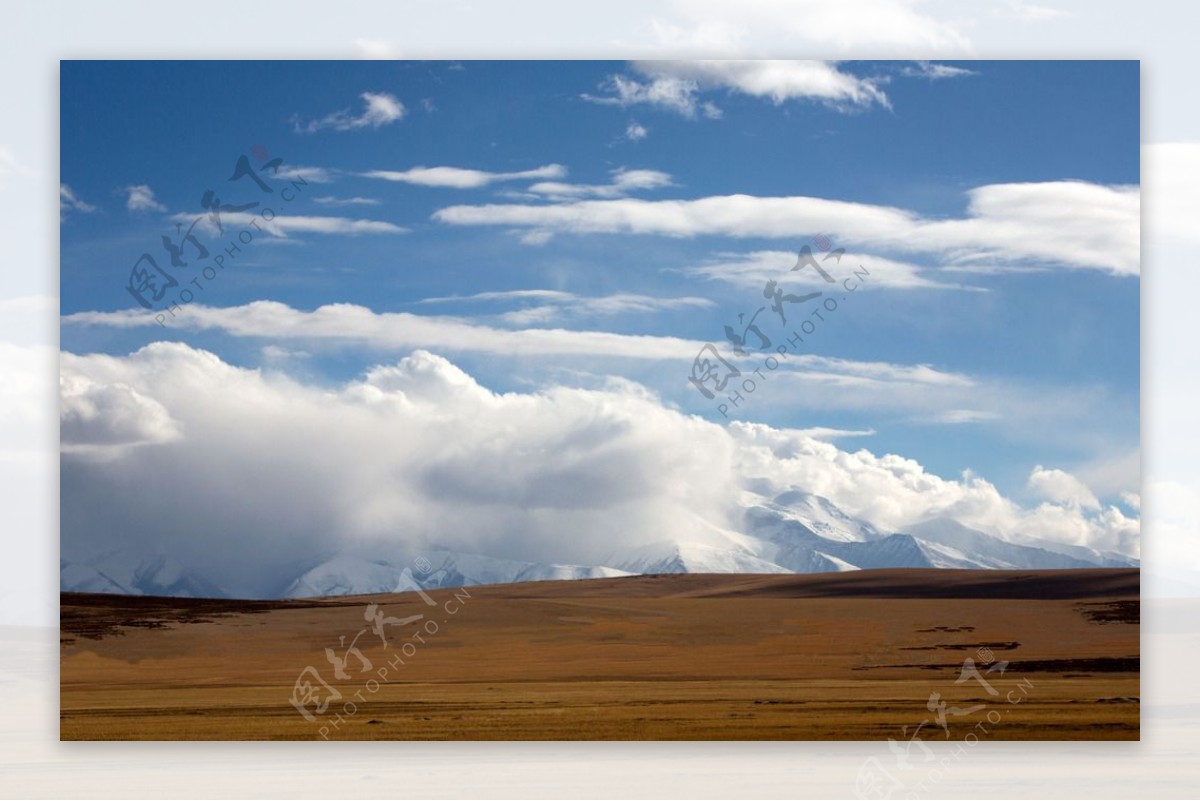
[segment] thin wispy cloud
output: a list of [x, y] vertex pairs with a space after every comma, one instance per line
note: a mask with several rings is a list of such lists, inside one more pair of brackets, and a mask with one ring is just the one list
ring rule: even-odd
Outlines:
[[336, 171], [327, 168], [301, 165], [285, 165], [278, 169], [276, 177], [282, 180], [295, 181], [304, 181], [309, 183], [322, 184], [333, 183], [336, 179]]
[[329, 196], [319, 196], [313, 198], [313, 202], [320, 205], [335, 207], [370, 206], [376, 206], [381, 204], [380, 200], [373, 198], [361, 197], [357, 196], [344, 198]]
[[519, 180], [556, 179], [566, 177], [567, 171], [564, 166], [557, 164], [550, 164], [529, 170], [509, 172], [492, 172], [474, 169], [446, 166], [428, 167], [420, 166], [401, 171], [385, 170], [372, 170], [362, 174], [366, 177], [423, 186], [462, 189], [471, 189], [485, 187], [495, 183]]
[[66, 183], [60, 184], [60, 219], [66, 219], [71, 212], [80, 213], [91, 213], [96, 211], [96, 206], [86, 202], [79, 198], [76, 194]]
[[959, 67], [927, 61], [919, 61], [900, 69], [899, 74], [905, 77], [920, 78], [935, 80], [968, 76], [977, 74], [974, 71]]
[[[401, 234], [409, 232], [408, 228], [384, 221], [330, 216], [290, 215], [277, 214], [270, 220], [245, 212], [226, 212], [221, 215], [221, 224], [227, 228], [238, 226], [245, 227], [254, 222], [258, 229], [272, 236], [281, 238], [294, 233], [338, 234], [349, 235], [374, 234]], [[218, 233], [215, 223], [205, 216], [199, 224], [212, 235]], [[171, 217], [175, 222], [189, 223], [196, 219], [194, 215], [178, 214]]]
[[[798, 263], [797, 252], [769, 250], [741, 254], [733, 253], [720, 254], [708, 263], [681, 269], [682, 274], [691, 277], [717, 281], [760, 290], [766, 281], [779, 280], [789, 285], [802, 285], [820, 288], [824, 282], [822, 277], [813, 270], [791, 271]], [[854, 269], [867, 269], [872, 287], [899, 289], [948, 289], [974, 291], [984, 291], [978, 287], [937, 280], [937, 269], [926, 269], [913, 264], [856, 252], [847, 263]]]
[[498, 319], [510, 325], [543, 325], [570, 317], [580, 318], [638, 313], [649, 313], [669, 310], [707, 308], [715, 305], [711, 300], [699, 297], [658, 297], [632, 293], [619, 293], [590, 297], [557, 290], [535, 289], [484, 292], [471, 295], [437, 297], [421, 300], [420, 304], [521, 303], [521, 308], [500, 313]]
[[293, 130], [298, 133], [313, 133], [324, 130], [345, 131], [361, 130], [367, 128], [377, 129], [401, 119], [405, 116], [406, 110], [403, 104], [393, 95], [386, 93], [363, 92], [360, 96], [364, 107], [356, 114], [349, 109], [345, 109], [331, 113], [318, 119], [303, 121], [297, 116], [293, 118]]
[[[273, 301], [258, 301], [240, 306], [218, 307], [190, 304], [177, 311], [172, 323], [175, 328], [193, 331], [221, 331], [232, 336], [331, 343], [352, 343], [399, 351], [415, 348], [512, 356], [590, 356], [642, 360], [675, 360], [688, 364], [706, 343], [673, 336], [625, 334], [588, 330], [532, 328], [513, 330], [457, 317], [416, 315], [404, 312], [376, 312], [364, 306], [343, 303], [324, 305], [308, 312]], [[800, 353], [789, 360], [789, 367], [801, 368], [827, 380], [833, 376], [873, 382], [897, 382], [946, 387], [972, 387], [976, 383], [969, 376], [924, 365], [907, 365], [876, 361], [862, 361]], [[132, 309], [112, 312], [79, 312], [64, 316], [64, 323], [129, 329], [160, 327], [154, 316]], [[574, 296], [549, 290], [533, 290], [538, 298], [570, 301]], [[631, 302], [619, 299], [598, 301], [615, 306]], [[705, 299], [685, 299], [684, 303], [703, 304]], [[450, 302], [450, 297], [435, 302]]]
[[900, 208], [809, 197], [714, 196], [688, 200], [650, 200], [638, 199], [592, 200], [546, 205], [513, 204], [459, 205], [436, 211], [435, 220], [454, 225], [497, 225], [576, 233], [619, 233], [684, 237], [709, 235], [795, 239], [802, 231], [824, 231], [859, 249], [933, 253], [955, 262], [1017, 262], [1104, 270], [1115, 274], [1136, 275], [1140, 270], [1140, 192], [1137, 186], [1110, 186], [1079, 181], [988, 185], [970, 190], [966, 216], [935, 220]]
[[545, 181], [530, 185], [526, 192], [555, 199], [570, 199], [587, 197], [606, 198], [621, 197], [637, 191], [652, 190], [673, 185], [671, 175], [656, 170], [620, 168], [612, 171], [612, 180], [606, 184], [576, 184], [557, 181]]

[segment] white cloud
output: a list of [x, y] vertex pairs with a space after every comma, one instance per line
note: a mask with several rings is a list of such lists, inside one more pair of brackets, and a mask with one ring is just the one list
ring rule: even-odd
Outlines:
[[567, 173], [566, 168], [558, 164], [551, 164], [524, 171], [508, 172], [490, 172], [479, 170], [447, 166], [431, 167], [416, 167], [403, 171], [373, 170], [362, 174], [367, 177], [424, 186], [464, 189], [481, 188], [497, 182], [517, 180], [555, 179], [564, 177]]
[[535, 229], [527, 231], [519, 232], [519, 239], [522, 244], [533, 246], [542, 246], [550, 242], [553, 238], [553, 232]]
[[822, 61], [782, 60], [705, 60], [701, 61], [656, 61], [636, 62], [632, 65], [646, 80], [619, 75], [610, 76], [601, 87], [603, 95], [583, 94], [585, 100], [624, 107], [642, 104], [669, 110], [688, 118], [695, 118], [700, 114], [709, 118], [719, 118], [722, 112], [712, 102], [698, 97], [702, 91], [724, 90], [770, 100], [777, 105], [790, 100], [816, 100], [836, 108], [860, 108], [875, 104], [888, 106], [887, 98], [874, 82], [845, 73], [834, 64]]
[[[472, 322], [455, 317], [418, 315], [401, 312], [378, 312], [353, 304], [329, 304], [310, 311], [297, 310], [276, 301], [258, 301], [241, 306], [219, 307], [189, 304], [176, 311], [171, 327], [197, 331], [221, 331], [232, 336], [333, 343], [354, 343], [402, 352], [417, 348], [514, 356], [588, 356], [643, 360], [673, 360], [689, 365], [705, 343], [676, 337], [612, 333], [601, 331], [536, 328], [512, 330]], [[884, 396], [896, 384], [959, 390], [975, 387], [974, 380], [963, 374], [940, 370], [930, 366], [858, 361], [811, 354], [789, 355], [786, 367], [806, 379], [865, 391], [875, 386]], [[62, 318], [64, 323], [122, 328], [159, 327], [153, 316], [138, 309], [111, 312], [93, 311], [72, 313]], [[590, 304], [615, 308], [652, 302], [635, 295], [622, 295], [584, 300]], [[514, 296], [565, 302], [580, 302], [575, 296], [555, 290], [523, 290]], [[707, 302], [699, 297], [678, 301], [688, 306]], [[493, 293], [492, 298], [513, 297], [515, 293]], [[456, 299], [430, 299], [443, 304]]]
[[277, 170], [276, 177], [282, 180], [296, 180], [310, 183], [323, 184], [332, 183], [335, 179], [335, 171], [326, 168], [297, 165], [283, 165]]
[[996, 420], [999, 416], [997, 412], [971, 409], [950, 409], [934, 415], [930, 418], [931, 422], [953, 425], [968, 424]]
[[126, 208], [132, 212], [159, 212], [166, 211], [166, 207], [157, 200], [151, 187], [145, 184], [126, 186], [125, 189], [127, 195]]
[[[749, 486], [812, 491], [887, 531], [940, 515], [1015, 541], [1033, 531], [1064, 542], [1136, 552], [1139, 522], [1111, 508], [1097, 511], [1050, 503], [1025, 510], [977, 475], [947, 480], [898, 455], [844, 451], [823, 439], [865, 432], [791, 431], [738, 423], [727, 428], [672, 410], [645, 388], [620, 380], [599, 391], [552, 386], [534, 392], [496, 394], [444, 359], [420, 350], [339, 386], [307, 384], [278, 371], [247, 370], [180, 343], [155, 343], [125, 357], [61, 354], [65, 392], [121, 413], [80, 415], [75, 401], [65, 405], [62, 512], [63, 556], [78, 557], [118, 545], [144, 546], [221, 578], [235, 594], [270, 594], [296, 573], [296, 566], [344, 549], [385, 555], [389, 548], [440, 546], [538, 562], [600, 563], [616, 549], [668, 538], [704, 542], [715, 529], [734, 528], [740, 491]], [[118, 443], [103, 463], [77, 451], [94, 443]]]
[[1171, 240], [1187, 245], [1200, 244], [1200, 227], [1196, 222], [1200, 217], [1200, 198], [1195, 189], [1200, 183], [1200, 141], [1182, 141], [1143, 145], [1143, 166], [1149, 199], [1145, 223], [1148, 237]]
[[378, 60], [395, 60], [400, 57], [399, 52], [392, 44], [386, 41], [361, 38], [356, 38], [353, 43], [358, 50], [362, 58]]
[[997, 16], [1013, 18], [1025, 22], [1038, 22], [1070, 16], [1069, 12], [1060, 9], [1038, 5], [1020, 0], [1008, 0], [995, 12]]
[[319, 205], [338, 207], [357, 206], [373, 206], [380, 205], [382, 202], [376, 199], [356, 196], [354, 197], [343, 198], [328, 196], [319, 196], [313, 198], [313, 202]]
[[10, 176], [19, 176], [26, 177], [32, 175], [32, 171], [16, 159], [16, 157], [6, 148], [0, 145], [0, 187], [5, 186], [5, 179]]
[[[552, 329], [510, 330], [472, 323], [451, 317], [435, 317], [396, 312], [377, 313], [367, 308], [350, 304], [330, 304], [305, 312], [274, 301], [259, 301], [242, 306], [221, 308], [190, 304], [177, 313], [171, 325], [193, 330], [219, 330], [237, 336], [356, 343], [397, 350], [421, 348], [516, 355], [585, 355], [662, 359], [691, 360], [704, 343], [677, 338]], [[130, 328], [158, 325], [151, 316], [137, 309], [117, 312], [81, 312], [65, 316], [64, 322]]]
[[81, 200], [66, 183], [60, 185], [60, 218], [65, 219], [69, 212], [90, 213], [96, 211], [96, 206]]
[[[575, 328], [573, 315], [642, 305], [642, 313], [654, 312], [640, 296], [577, 300], [557, 290], [525, 290], [526, 296], [495, 295], [496, 302], [517, 300], [550, 308], [493, 319], [374, 311], [352, 304], [331, 304], [305, 312], [271, 300], [224, 308], [190, 304], [177, 311], [169, 325], [172, 330], [221, 332], [233, 337], [261, 339], [271, 344], [308, 350], [354, 347], [377, 352], [406, 353], [417, 348], [452, 354], [485, 354], [496, 359], [518, 360], [536, 357], [539, 372], [577, 368], [580, 356], [593, 360], [592, 371], [637, 372], [662, 362], [659, 378], [666, 389], [697, 402], [685, 378], [704, 341], [667, 336], [616, 333]], [[1080, 426], [1091, 426], [1091, 418], [1079, 416], [1079, 408], [1098, 408], [1105, 398], [1092, 387], [1016, 384], [1003, 380], [985, 380], [937, 365], [865, 361], [791, 352], [770, 375], [770, 390], [757, 393], [752, 410], [733, 410], [729, 417], [839, 408], [848, 413], [885, 415], [904, 423], [962, 424], [955, 410], [971, 410], [975, 420], [1031, 442], [1076, 442]], [[138, 308], [120, 311], [87, 311], [63, 316], [62, 325], [161, 329], [153, 316]], [[740, 366], [753, 371], [764, 354], [751, 351]], [[731, 355], [718, 326], [711, 334], [726, 355]], [[560, 318], [563, 326], [510, 328], [514, 325], [544, 325]], [[784, 342], [776, 336], [771, 349]]]
[[[62, 355], [64, 376], [100, 387], [124, 386], [166, 408], [185, 437], [127, 450], [102, 464], [64, 454], [63, 555], [125, 544], [149, 546], [221, 578], [236, 594], [270, 593], [300, 564], [337, 549], [368, 548], [377, 554], [393, 547], [434, 541], [449, 547], [537, 561], [601, 561], [615, 548], [675, 534], [692, 540], [724, 515], [735, 489], [728, 484], [731, 441], [719, 427], [665, 408], [643, 389], [592, 391], [557, 387], [530, 394], [493, 394], [446, 360], [420, 351], [337, 388], [301, 384], [278, 372], [265, 373], [233, 367], [206, 353], [173, 343], [155, 343], [125, 358]], [[122, 431], [89, 431], [91, 439], [120, 439]], [[80, 444], [63, 434], [67, 449]]]
[[621, 293], [595, 297], [583, 297], [567, 293], [559, 293], [545, 299], [550, 301], [502, 313], [498, 318], [509, 325], [544, 325], [567, 318], [581, 318], [638, 313], [652, 313], [662, 311], [713, 307], [714, 303], [708, 299], [696, 297], [655, 297], [637, 294]]
[[355, 115], [347, 109], [332, 113], [319, 119], [302, 122], [297, 118], [293, 119], [294, 130], [299, 133], [312, 133], [323, 130], [349, 131], [370, 128], [377, 129], [401, 119], [406, 114], [404, 105], [393, 95], [386, 93], [363, 92], [360, 96], [364, 106], [360, 114]]
[[962, 77], [976, 74], [973, 70], [927, 61], [918, 61], [911, 65], [901, 68], [900, 74], [907, 77], [925, 78], [931, 80], [935, 80], [958, 77]]
[[1040, 497], [1060, 505], [1076, 506], [1087, 509], [1100, 509], [1100, 503], [1091, 490], [1075, 476], [1060, 469], [1049, 469], [1037, 464], [1027, 481], [1030, 489]]
[[926, 471], [917, 461], [893, 454], [877, 455], [864, 449], [851, 453], [793, 431], [781, 430], [758, 424], [732, 423], [728, 430], [738, 441], [739, 475], [778, 491], [795, 485], [828, 498], [849, 513], [866, 518], [882, 530], [903, 531], [906, 527], [933, 517], [948, 517], [970, 527], [1018, 543], [1035, 538], [1138, 556], [1140, 520], [1127, 517], [1114, 506], [1104, 508], [1073, 502], [1064, 503], [1047, 502], [1029, 510], [1002, 495], [993, 484], [967, 470], [959, 480], [949, 480]]
[[626, 127], [625, 138], [630, 141], [639, 141], [645, 138], [648, 134], [648, 128], [635, 121], [630, 121]]
[[627, 198], [542, 205], [520, 204], [456, 205], [436, 211], [434, 218], [447, 224], [522, 226], [564, 232], [650, 234], [685, 237], [709, 235], [795, 239], [815, 231], [827, 232], [848, 248], [933, 253], [956, 262], [1030, 262], [1105, 270], [1115, 274], [1134, 275], [1140, 271], [1140, 194], [1137, 187], [1100, 185], [1078, 181], [986, 185], [969, 191], [966, 216], [946, 219], [925, 218], [905, 209], [803, 196], [775, 197], [728, 195], [686, 200], [650, 200]]
[[612, 171], [612, 181], [607, 184], [575, 184], [558, 181], [545, 181], [532, 184], [527, 191], [534, 194], [546, 196], [553, 199], [572, 199], [588, 197], [610, 198], [621, 197], [639, 190], [649, 190], [672, 186], [672, 180], [669, 174], [657, 170], [620, 168]]
[[[163, 443], [178, 439], [183, 433], [162, 404], [123, 383], [99, 384], [83, 376], [72, 372], [68, 364], [60, 380], [61, 393], [60, 416], [62, 449], [66, 453], [84, 453], [108, 459], [115, 458], [129, 447]], [[64, 354], [63, 359], [69, 362], [72, 354]]]
[[[800, 285], [819, 288], [827, 282], [813, 269], [792, 270], [799, 260], [795, 251], [754, 251], [741, 254], [731, 253], [719, 254], [714, 260], [699, 266], [685, 268], [681, 271], [688, 276], [720, 281], [760, 291], [767, 280], [777, 280], [782, 286]], [[856, 270], [865, 269], [869, 274], [869, 282], [872, 287], [885, 287], [899, 289], [950, 289], [982, 291], [978, 288], [955, 283], [947, 283], [928, 278], [926, 274], [937, 275], [937, 270], [924, 270], [920, 266], [867, 254], [857, 254], [841, 257]], [[837, 263], [831, 260], [824, 266], [833, 271]]]
[[873, 429], [842, 429], [826, 427], [815, 427], [796, 430], [796, 434], [822, 441], [830, 441], [845, 438], [857, 438], [874, 436], [877, 432]]
[[867, 0], [850, 4], [841, 0], [744, 0], [733, 4], [719, 0], [669, 0], [665, 15], [654, 18], [648, 29], [648, 42], [635, 42], [632, 46], [658, 53], [712, 54], [752, 56], [763, 52], [805, 52], [819, 57], [851, 53], [859, 57], [928, 57], [928, 53], [969, 53], [972, 48], [960, 22], [947, 20], [924, 10], [919, 0]]
[[[276, 214], [269, 222], [260, 216], [245, 212], [226, 212], [221, 215], [222, 225], [227, 229], [233, 227], [247, 227], [253, 220], [260, 230], [272, 236], [281, 238], [293, 233], [307, 233], [351, 235], [372, 234], [406, 234], [409, 229], [389, 222], [373, 220], [338, 217]], [[218, 229], [206, 216], [200, 224], [214, 235]], [[178, 222], [190, 222], [195, 219], [194, 215], [178, 214], [171, 218]]]
[[[0, 299], [0, 312], [7, 313], [30, 313], [34, 314], [57, 313], [59, 306], [59, 300], [57, 296], [49, 295], [27, 295]], [[0, 336], [0, 341], [6, 338]]]
[[1072, 472], [1093, 491], [1102, 497], [1119, 496], [1123, 493], [1139, 493], [1142, 483], [1142, 456], [1140, 447], [1135, 446], [1126, 450], [1110, 453], [1072, 468]]

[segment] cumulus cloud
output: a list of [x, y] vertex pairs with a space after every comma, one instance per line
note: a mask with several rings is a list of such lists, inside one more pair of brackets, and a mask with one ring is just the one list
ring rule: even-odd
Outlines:
[[375, 170], [362, 174], [367, 177], [424, 186], [463, 189], [481, 188], [497, 182], [517, 180], [556, 179], [565, 177], [567, 173], [566, 168], [558, 164], [551, 164], [533, 169], [513, 172], [491, 172], [480, 170], [447, 166], [429, 167], [421, 166], [402, 171]]
[[362, 111], [355, 116], [348, 108], [327, 115], [321, 118], [303, 122], [297, 117], [293, 118], [293, 129], [299, 133], [313, 133], [324, 130], [348, 131], [366, 128], [379, 128], [403, 118], [406, 112], [404, 105], [393, 95], [386, 93], [363, 92], [360, 96], [363, 103]]
[[635, 121], [630, 121], [626, 128], [625, 134], [625, 138], [630, 141], [639, 141], [645, 138], [648, 134], [648, 128]]
[[570, 202], [547, 205], [519, 204], [454, 205], [435, 212], [434, 219], [453, 225], [499, 225], [578, 233], [619, 233], [687, 237], [707, 235], [796, 239], [803, 232], [824, 231], [848, 247], [936, 254], [959, 263], [1031, 262], [1100, 270], [1129, 276], [1140, 272], [1140, 192], [1137, 186], [1110, 186], [1077, 181], [987, 185], [970, 190], [965, 216], [938, 220], [899, 208], [802, 196], [774, 197], [731, 195], [685, 200], [650, 200], [630, 198]]
[[[1038, 539], [1138, 556], [1140, 520], [1126, 516], [1113, 505], [1102, 509], [1099, 504], [1059, 503], [1048, 501], [1030, 510], [1003, 496], [992, 483], [967, 470], [957, 481], [930, 473], [917, 461], [893, 454], [877, 455], [864, 449], [850, 453], [796, 431], [781, 430], [758, 424], [734, 423], [728, 429], [738, 443], [739, 471], [744, 480], [773, 492], [796, 486], [826, 497], [851, 514], [864, 517], [882, 530], [899, 531], [927, 519], [945, 517], [1000, 538], [1020, 543]], [[1056, 477], [1051, 483], [1069, 483]]]
[[65, 453], [63, 488], [64, 555], [121, 544], [149, 546], [194, 565], [239, 593], [268, 594], [300, 567], [333, 552], [359, 547], [374, 553], [426, 543], [532, 561], [582, 562], [602, 559], [615, 548], [662, 536], [701, 537], [708, 521], [722, 521], [734, 489], [726, 484], [732, 444], [721, 428], [667, 409], [643, 389], [596, 391], [556, 388], [528, 394], [495, 395], [443, 358], [419, 351], [336, 389], [299, 384], [284, 375], [237, 368], [179, 343], [158, 343], [124, 358], [63, 355], [66, 378], [103, 386], [122, 385], [165, 406], [187, 435], [182, 439], [134, 449], [101, 465]]
[[[900, 456], [845, 451], [825, 440], [859, 432], [791, 431], [740, 423], [727, 428], [671, 409], [645, 388], [623, 380], [596, 391], [551, 385], [534, 392], [497, 394], [442, 357], [420, 350], [339, 386], [308, 385], [282, 372], [241, 369], [180, 343], [155, 343], [125, 357], [63, 354], [64, 408], [62, 518], [64, 556], [78, 558], [114, 546], [139, 546], [165, 553], [204, 571], [238, 594], [270, 594], [305, 566], [339, 551], [385, 554], [391, 549], [437, 546], [538, 562], [597, 563], [615, 550], [669, 538], [700, 543], [737, 525], [737, 503], [745, 487], [813, 491], [888, 531], [938, 515], [1017, 541], [1033, 532], [1067, 542], [1136, 552], [1138, 522], [1111, 508], [1095, 511], [1073, 504], [1021, 508], [977, 475], [947, 480]], [[78, 450], [85, 445], [135, 442], [101, 463]], [[120, 409], [119, 415], [80, 413], [83, 397], [97, 409]]]
[[1060, 469], [1049, 469], [1039, 465], [1033, 469], [1028, 481], [1029, 488], [1042, 498], [1055, 503], [1089, 509], [1100, 509], [1100, 503], [1092, 491], [1077, 477]]
[[[162, 404], [123, 383], [99, 384], [66, 368], [60, 380], [61, 400], [60, 404], [61, 446], [65, 453], [90, 453], [112, 458], [131, 446], [169, 442], [180, 437], [180, 429]], [[64, 360], [71, 360], [71, 354], [64, 354]]]
[[821, 61], [786, 60], [702, 60], [698, 61], [657, 61], [635, 62], [632, 66], [644, 79], [613, 74], [601, 85], [602, 95], [583, 94], [585, 100], [624, 107], [643, 104], [669, 110], [688, 118], [704, 117], [719, 118], [722, 112], [710, 101], [700, 100], [701, 91], [723, 90], [769, 100], [777, 105], [789, 100], [816, 100], [839, 109], [860, 108], [875, 104], [888, 105], [887, 98], [874, 82], [842, 71], [833, 63]]
[[126, 207], [130, 212], [161, 212], [166, 210], [165, 205], [158, 201], [151, 187], [146, 184], [126, 186], [124, 190], [127, 194]]

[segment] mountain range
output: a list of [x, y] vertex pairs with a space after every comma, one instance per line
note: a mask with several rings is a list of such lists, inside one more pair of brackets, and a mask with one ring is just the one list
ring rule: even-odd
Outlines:
[[[696, 573], [816, 573], [879, 568], [1016, 569], [1058, 569], [1138, 566], [1138, 560], [1119, 554], [1031, 538], [1015, 543], [969, 528], [948, 517], [926, 519], [901, 533], [880, 531], [866, 521], [852, 517], [822, 496], [791, 490], [769, 498], [747, 492], [739, 532], [711, 527], [690, 539], [665, 539], [633, 548], [615, 550], [595, 565], [539, 563], [434, 548], [405, 558], [379, 558], [363, 553], [333, 553], [282, 583], [270, 598], [292, 598], [380, 593], [406, 589], [405, 569], [427, 589], [484, 584], [611, 577], [639, 574]], [[86, 560], [60, 560], [61, 591], [190, 597], [228, 597], [218, 578], [206, 576], [165, 555], [126, 548]]]

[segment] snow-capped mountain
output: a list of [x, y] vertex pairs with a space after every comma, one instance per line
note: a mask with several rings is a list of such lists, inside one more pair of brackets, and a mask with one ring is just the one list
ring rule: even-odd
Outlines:
[[412, 588], [401, 580], [406, 567], [412, 575], [425, 589], [529, 581], [618, 577], [631, 573], [607, 567], [534, 563], [493, 558], [479, 555], [436, 551], [425, 557], [424, 570], [414, 570], [411, 566], [415, 560], [380, 561], [350, 556], [336, 556], [308, 570], [289, 585], [280, 596], [286, 598], [381, 593]]
[[621, 569], [632, 574], [690, 573], [788, 573], [793, 571], [769, 560], [758, 557], [743, 545], [731, 543], [727, 548], [701, 543], [664, 540], [634, 549], [612, 557]]
[[82, 563], [60, 560], [60, 588], [65, 591], [204, 598], [219, 598], [228, 597], [226, 592], [213, 582], [174, 559], [161, 554], [145, 554], [133, 549], [120, 549]]
[[[401, 554], [335, 553], [290, 579], [285, 576], [274, 596], [288, 598], [394, 592], [411, 588], [401, 579], [406, 566], [427, 589], [484, 584], [614, 577], [636, 574], [681, 573], [811, 573], [886, 568], [1011, 569], [1053, 569], [1138, 566], [1137, 559], [1026, 537], [1020, 543], [1003, 540], [946, 518], [929, 519], [899, 532], [882, 532], [868, 522], [849, 515], [825, 498], [793, 489], [770, 497], [747, 491], [743, 496], [743, 512], [731, 531], [705, 524], [686, 538], [666, 539], [613, 551], [593, 565], [530, 562], [441, 549]], [[225, 598], [226, 594], [216, 583], [168, 557], [125, 549], [83, 562], [61, 561], [61, 589], [68, 591]]]
[[93, 567], [64, 560], [60, 560], [60, 587], [66, 591], [113, 594], [134, 594], [127, 588], [120, 585]]

